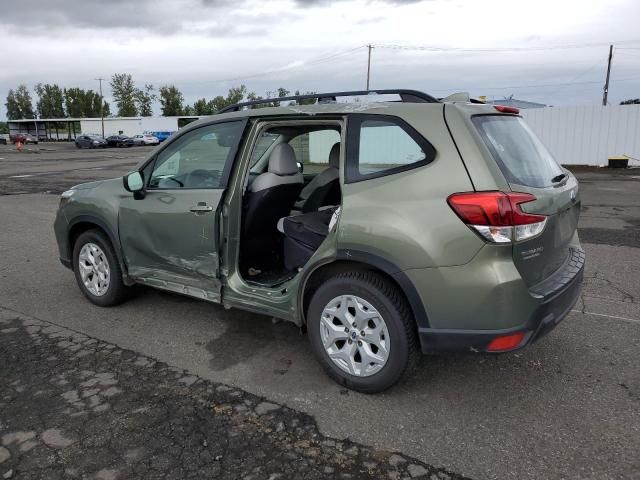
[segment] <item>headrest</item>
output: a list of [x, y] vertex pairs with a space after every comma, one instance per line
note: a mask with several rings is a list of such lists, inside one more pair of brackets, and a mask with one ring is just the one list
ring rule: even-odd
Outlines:
[[286, 143], [280, 143], [274, 147], [270, 155], [268, 169], [269, 172], [278, 175], [291, 175], [296, 173], [299, 171], [294, 151], [290, 145]]
[[329, 166], [334, 168], [339, 169], [340, 144], [341, 143], [337, 142], [332, 147], [330, 151], [328, 160]]

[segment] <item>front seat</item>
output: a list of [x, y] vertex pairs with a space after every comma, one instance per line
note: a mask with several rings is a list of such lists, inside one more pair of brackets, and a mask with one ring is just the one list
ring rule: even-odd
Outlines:
[[291, 212], [292, 215], [317, 211], [321, 206], [336, 205], [340, 204], [339, 169], [340, 143], [335, 143], [330, 150], [328, 162], [329, 167], [317, 175], [302, 189], [298, 198]]
[[249, 186], [244, 203], [244, 235], [257, 236], [271, 235], [277, 233], [276, 224], [280, 218], [288, 215], [304, 183], [304, 176], [300, 173], [293, 148], [288, 143], [282, 143], [275, 146], [270, 155], [268, 166], [268, 171], [257, 176]]

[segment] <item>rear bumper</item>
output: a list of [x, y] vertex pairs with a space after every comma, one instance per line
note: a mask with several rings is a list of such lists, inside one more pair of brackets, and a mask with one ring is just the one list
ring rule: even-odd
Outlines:
[[542, 284], [536, 286], [529, 291], [531, 295], [541, 301], [524, 324], [512, 328], [496, 330], [433, 329], [429, 328], [419, 328], [419, 335], [423, 353], [431, 353], [461, 351], [486, 352], [490, 343], [496, 338], [520, 332], [525, 334], [521, 343], [514, 350], [519, 349], [538, 340], [555, 328], [568, 314], [575, 305], [580, 295], [583, 279], [585, 258], [583, 249], [573, 248], [566, 265], [556, 274]]

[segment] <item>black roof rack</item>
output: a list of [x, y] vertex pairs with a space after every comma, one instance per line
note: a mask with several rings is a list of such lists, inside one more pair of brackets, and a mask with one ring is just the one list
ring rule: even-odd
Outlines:
[[320, 103], [328, 101], [336, 101], [336, 97], [356, 96], [394, 94], [399, 95], [402, 103], [439, 103], [439, 100], [425, 93], [416, 90], [398, 89], [384, 89], [380, 90], [366, 90], [308, 94], [275, 98], [270, 98], [244, 102], [230, 105], [218, 111], [217, 114], [239, 111], [243, 108], [268, 103], [287, 101], [293, 101], [315, 99]]

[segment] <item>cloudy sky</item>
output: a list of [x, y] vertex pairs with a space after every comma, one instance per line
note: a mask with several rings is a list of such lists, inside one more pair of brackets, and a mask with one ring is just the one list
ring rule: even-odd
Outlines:
[[[417, 88], [442, 97], [458, 90], [500, 99], [507, 95], [554, 105], [599, 103], [601, 99], [609, 43], [616, 44], [609, 100], [614, 104], [623, 99], [640, 97], [640, 4], [639, 0], [269, 0], [20, 0], [20, 8], [0, 7], [0, 118], [4, 118], [6, 92], [19, 84], [54, 83], [67, 87], [97, 88], [96, 77], [108, 78], [115, 72], [131, 72], [137, 84], [151, 83], [157, 87], [171, 82], [181, 89], [189, 103], [200, 97], [210, 98], [242, 83], [259, 94], [280, 87], [317, 91], [357, 89], [365, 87], [367, 55], [366, 43], [375, 45], [372, 56], [371, 88]], [[110, 90], [107, 84], [104, 95], [110, 100]]]

